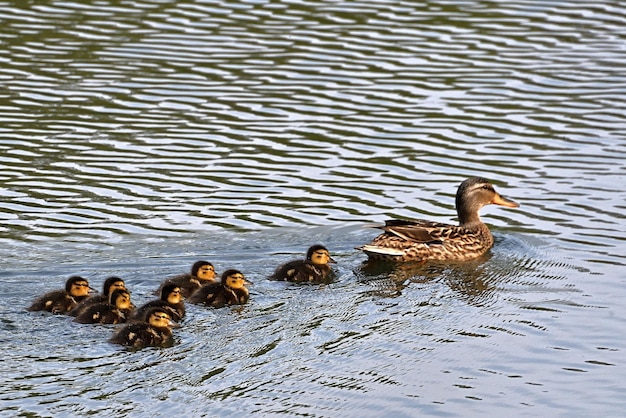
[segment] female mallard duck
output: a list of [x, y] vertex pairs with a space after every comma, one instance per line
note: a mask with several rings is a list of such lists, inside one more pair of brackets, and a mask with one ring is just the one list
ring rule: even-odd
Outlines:
[[274, 273], [269, 278], [269, 280], [285, 281], [301, 283], [318, 283], [328, 281], [331, 277], [332, 270], [329, 264], [336, 262], [330, 255], [328, 249], [322, 245], [315, 245], [310, 247], [304, 260], [294, 260], [286, 263], [278, 267]]
[[65, 289], [53, 291], [45, 294], [37, 299], [33, 303], [28, 309], [30, 311], [47, 311], [56, 314], [66, 314], [76, 307], [80, 303], [87, 298], [91, 289], [87, 280], [79, 276], [71, 276], [66, 282]]
[[160, 293], [163, 287], [169, 284], [173, 284], [180, 287], [182, 296], [186, 298], [191, 296], [194, 292], [203, 286], [215, 282], [216, 274], [213, 264], [207, 261], [201, 260], [192, 265], [190, 273], [184, 274], [167, 279], [162, 283], [158, 291]]
[[186, 311], [181, 293], [180, 287], [173, 284], [169, 284], [164, 286], [161, 292], [160, 299], [151, 301], [138, 308], [132, 318], [133, 321], [144, 321], [147, 319], [146, 314], [151, 308], [158, 307], [168, 310], [172, 320], [178, 322], [182, 320], [185, 315]]
[[106, 278], [103, 284], [103, 290], [101, 294], [97, 294], [85, 299], [69, 312], [69, 316], [77, 316], [85, 309], [94, 304], [108, 303], [113, 292], [118, 289], [126, 290], [124, 279], [114, 276]]
[[492, 184], [484, 178], [473, 177], [462, 182], [458, 189], [456, 196], [456, 205], [459, 221], [459, 226], [421, 220], [387, 220], [384, 226], [378, 226], [385, 232], [374, 239], [371, 243], [358, 248], [366, 253], [370, 259], [398, 262], [436, 260], [445, 260], [466, 261], [480, 256], [490, 249], [494, 241], [489, 229], [481, 220], [478, 213], [483, 206], [490, 204], [495, 204], [514, 208], [520, 206], [516, 202], [506, 199], [496, 192]]
[[84, 308], [75, 318], [75, 322], [82, 323], [117, 324], [126, 322], [133, 310], [129, 292], [124, 289], [117, 289], [112, 292], [108, 303], [94, 303]]
[[206, 285], [201, 288], [194, 293], [189, 300], [190, 303], [201, 304], [218, 308], [228, 305], [238, 305], [247, 303], [249, 299], [249, 293], [246, 285], [250, 284], [239, 270], [231, 269], [223, 272], [220, 283], [214, 283]]
[[150, 346], [161, 347], [170, 347], [173, 343], [173, 338], [171, 328], [173, 324], [171, 320], [170, 312], [165, 308], [158, 307], [149, 309], [146, 313], [146, 321], [129, 324], [126, 325], [109, 340], [112, 343], [123, 345], [131, 348], [138, 349]]

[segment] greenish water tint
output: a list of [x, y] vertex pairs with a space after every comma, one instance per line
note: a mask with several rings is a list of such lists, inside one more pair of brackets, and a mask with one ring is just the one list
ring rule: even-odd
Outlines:
[[[11, 416], [165, 416], [334, 416], [621, 415], [624, 409], [624, 291], [626, 119], [624, 115], [626, 8], [618, 1], [587, 2], [459, 1], [286, 2], [270, 0], [253, 2], [131, 1], [0, 3], [0, 254], [1, 415]], [[192, 305], [171, 349], [128, 352], [107, 343], [113, 328], [73, 324], [68, 318], [24, 312], [36, 295], [61, 287], [69, 275], [84, 274], [97, 289], [110, 274], [124, 277], [138, 303], [148, 300], [163, 278], [186, 271], [198, 259], [210, 259], [220, 271], [238, 267], [254, 282], [249, 305], [235, 309], [207, 310]], [[361, 268], [365, 257], [355, 249], [378, 233], [362, 226], [392, 217], [424, 218], [453, 223], [456, 186], [473, 174], [490, 178], [501, 193], [521, 203], [520, 209], [486, 208], [481, 212], [497, 239], [491, 252], [476, 262], [373, 270]], [[328, 246], [337, 262], [337, 280], [326, 286], [296, 286], [264, 280], [278, 264], [303, 255], [309, 245], [320, 242]]]

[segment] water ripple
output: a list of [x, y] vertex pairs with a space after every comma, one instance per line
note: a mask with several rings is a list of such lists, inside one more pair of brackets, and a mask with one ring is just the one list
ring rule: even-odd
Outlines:
[[[188, 415], [202, 413], [187, 402], [190, 398], [224, 402], [215, 413], [259, 412], [259, 404], [275, 405], [260, 412], [325, 416], [346, 415], [336, 401], [347, 398], [352, 415], [367, 415], [362, 406], [373, 400], [394, 416], [414, 416], [402, 395], [422, 400], [423, 412], [439, 415], [458, 412], [441, 394], [451, 394], [462, 409], [471, 398], [474, 414], [510, 413], [503, 405], [544, 404], [543, 414], [611, 412], [618, 395], [593, 393], [606, 409], [571, 402], [596, 382], [593, 369], [619, 363], [611, 354], [618, 344], [604, 334], [592, 335], [605, 350], [590, 353], [562, 334], [562, 318], [580, 316], [580, 324], [609, 303], [575, 287], [593, 283], [594, 291], [619, 294], [617, 280], [624, 262], [624, 131], [626, 10], [620, 2], [428, 1], [413, 4], [392, 1], [282, 2], [116, 1], [3, 4], [0, 61], [0, 240], [10, 262], [43, 263], [58, 281], [76, 262], [78, 246], [87, 258], [103, 253], [118, 261], [136, 253], [154, 261], [161, 244], [170, 257], [206, 254], [207, 249], [189, 251], [197, 242], [211, 241], [209, 253], [226, 257], [231, 244], [233, 263], [256, 260], [270, 248], [290, 254], [307, 238], [339, 244], [346, 264], [359, 264], [354, 247], [375, 234], [359, 226], [393, 216], [455, 221], [454, 194], [460, 181], [475, 174], [489, 177], [503, 194], [523, 204], [517, 211], [485, 207], [482, 216], [493, 228], [497, 243], [488, 259], [460, 268], [447, 266], [381, 275], [347, 271], [338, 282], [325, 289], [258, 288], [253, 315], [245, 309], [236, 316], [201, 316], [172, 351], [113, 355], [97, 336], [76, 349], [82, 360], [63, 377], [58, 372], [69, 363], [55, 341], [39, 341], [46, 353], [26, 381], [42, 385], [40, 401], [7, 397], [23, 384], [14, 378], [2, 396], [11, 412], [46, 413], [38, 401], [78, 414], [99, 413], [104, 407], [94, 398], [115, 398], [119, 413], [156, 414], [155, 406], [137, 404], [136, 397], [178, 400]], [[558, 351], [560, 374], [589, 372], [587, 384], [559, 393], [535, 365], [556, 365], [553, 351]], [[171, 391], [139, 386], [128, 374], [142, 373], [160, 384], [164, 372], [185, 389]], [[249, 353], [233, 363], [228, 338], [237, 326], [266, 332], [236, 334]], [[87, 371], [116, 377], [120, 390], [90, 389]], [[210, 359], [194, 334], [217, 332]], [[112, 355], [136, 365], [120, 371], [101, 366]], [[481, 370], [468, 370], [459, 358], [475, 353]], [[532, 346], [549, 334], [553, 348], [540, 350]], [[116, 252], [128, 240], [136, 239], [138, 248]], [[80, 405], [81, 390], [92, 391], [88, 406]], [[140, 286], [150, 281], [126, 265]], [[280, 385], [307, 376], [292, 390]], [[142, 266], [158, 275], [162, 266]], [[570, 336], [582, 332], [568, 323]], [[190, 375], [172, 369], [182, 364]], [[310, 306], [311, 312], [288, 307]]]

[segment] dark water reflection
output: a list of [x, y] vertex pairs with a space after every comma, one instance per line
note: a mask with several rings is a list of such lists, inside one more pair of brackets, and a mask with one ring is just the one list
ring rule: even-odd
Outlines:
[[[624, 409], [624, 283], [626, 120], [623, 114], [626, 10], [620, 2], [433, 1], [309, 2], [106, 1], [92, 2], [0, 2], [0, 252], [0, 342], [4, 357], [0, 365], [0, 408], [6, 416], [178, 416], [301, 415], [316, 416], [621, 415]], [[220, 269], [239, 268], [254, 282], [250, 304], [236, 309], [207, 310], [192, 306], [170, 349], [129, 352], [107, 344], [112, 328], [72, 324], [68, 319], [24, 312], [34, 296], [58, 287], [72, 274], [84, 274], [97, 289], [110, 274], [125, 278], [137, 303], [148, 299], [163, 278], [188, 270], [192, 262], [206, 257]], [[497, 243], [488, 255], [471, 263], [366, 268], [355, 247], [369, 241], [377, 232], [361, 226], [393, 216], [454, 221], [454, 191], [464, 177], [486, 175], [502, 193], [523, 204], [516, 210], [485, 208], [482, 216], [492, 227]], [[302, 254], [317, 241], [328, 246], [338, 261], [337, 279], [329, 285], [293, 286], [264, 280], [279, 263]]]

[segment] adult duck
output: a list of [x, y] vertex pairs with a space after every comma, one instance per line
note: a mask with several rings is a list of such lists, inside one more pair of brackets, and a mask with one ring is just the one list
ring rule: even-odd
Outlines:
[[453, 225], [423, 220], [389, 220], [382, 226], [376, 226], [384, 231], [370, 243], [358, 248], [368, 255], [369, 259], [397, 262], [436, 260], [447, 261], [465, 261], [479, 257], [492, 247], [494, 240], [489, 228], [482, 221], [478, 213], [481, 208], [490, 204], [494, 204], [512, 208], [519, 207], [519, 204], [500, 195], [486, 178], [473, 177], [461, 182], [456, 194], [456, 208], [460, 225]]

